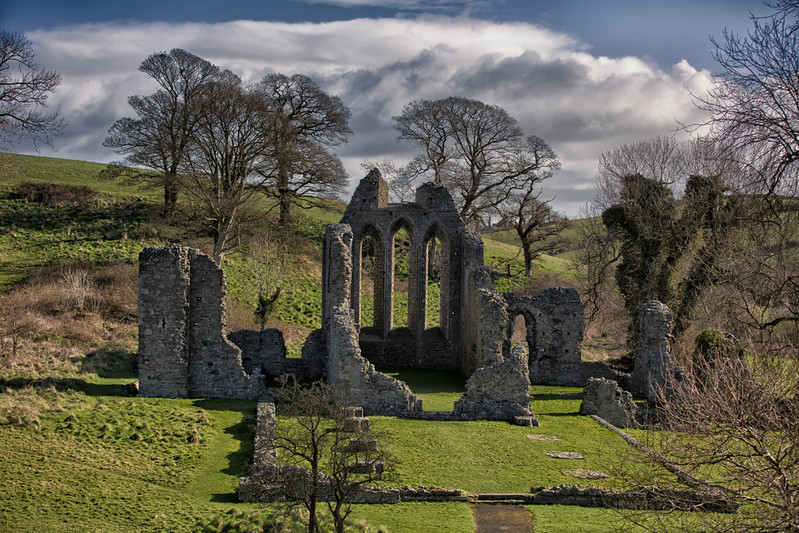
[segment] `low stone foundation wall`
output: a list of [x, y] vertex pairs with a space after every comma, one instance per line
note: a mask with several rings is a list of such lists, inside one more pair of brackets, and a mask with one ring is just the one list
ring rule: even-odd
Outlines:
[[534, 504], [570, 505], [624, 509], [672, 510], [728, 513], [737, 511], [735, 505], [716, 494], [705, 493], [689, 489], [682, 489], [649, 487], [624, 491], [618, 491], [592, 486], [562, 484], [554, 487], [531, 487], [531, 497], [527, 503]]
[[[364, 487], [354, 493], [346, 500], [350, 503], [363, 504], [393, 504], [405, 502], [445, 502], [452, 501], [465, 502], [469, 501], [469, 494], [462, 490], [421, 486], [415, 487], [406, 486], [401, 488], [390, 488]], [[273, 478], [265, 476], [261, 473], [242, 480], [239, 491], [239, 501], [253, 503], [268, 503], [286, 501], [284, 497], [275, 497], [268, 488], [273, 481]], [[329, 488], [323, 484], [321, 490], [319, 501], [327, 501], [332, 499]]]
[[[257, 406], [253, 464], [253, 475], [240, 478], [239, 493], [239, 500], [250, 503], [285, 501], [287, 494], [296, 493], [296, 498], [300, 499], [304, 493], [304, 483], [310, 482], [310, 473], [297, 466], [276, 464], [275, 434], [276, 430], [275, 405], [270, 402], [260, 402]], [[414, 487], [407, 486], [398, 488], [361, 487], [347, 499], [352, 503], [375, 504], [390, 504], [404, 502], [468, 501], [469, 495], [463, 490], [421, 486]], [[330, 486], [323, 479], [320, 499], [324, 501], [331, 498]], [[354, 415], [361, 415], [360, 408], [355, 408]], [[278, 484], [282, 484], [279, 491], [274, 489]], [[360, 417], [355, 420], [368, 420]]]

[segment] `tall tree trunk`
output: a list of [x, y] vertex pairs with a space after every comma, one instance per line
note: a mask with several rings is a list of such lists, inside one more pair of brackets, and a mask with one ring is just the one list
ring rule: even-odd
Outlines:
[[278, 192], [279, 212], [279, 224], [283, 225], [287, 223], [291, 220], [291, 206], [292, 196], [291, 191], [286, 188], [280, 188]]
[[177, 176], [173, 174], [169, 174], [165, 176], [164, 185], [164, 205], [163, 214], [165, 218], [170, 218], [175, 214], [179, 188]]
[[524, 242], [522, 244], [523, 250], [525, 269], [525, 277], [531, 277], [532, 273], [532, 263], [533, 261], [531, 249], [532, 243]]
[[223, 262], [226, 243], [229, 234], [233, 223], [233, 217], [224, 216], [216, 222], [214, 241], [213, 258], [220, 267]]
[[525, 277], [531, 277], [532, 273], [532, 268], [533, 256], [531, 248], [533, 243], [530, 238], [530, 234], [525, 232], [521, 222], [521, 217], [520, 217], [515, 228], [518, 236], [522, 244], [525, 268]]
[[289, 187], [290, 180], [292, 173], [290, 167], [284, 163], [279, 163], [277, 181], [279, 213], [279, 224], [283, 225], [289, 222], [291, 218], [291, 212], [292, 192]]

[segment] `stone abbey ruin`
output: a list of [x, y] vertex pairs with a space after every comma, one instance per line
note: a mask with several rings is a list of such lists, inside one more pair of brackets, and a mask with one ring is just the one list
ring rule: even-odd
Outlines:
[[[585, 386], [590, 378], [609, 379], [625, 389], [653, 400], [653, 384], [659, 382], [670, 363], [669, 346], [671, 315], [663, 305], [652, 301], [642, 309], [642, 339], [634, 373], [623, 374], [602, 363], [581, 361], [580, 345], [583, 335], [583, 308], [576, 290], [556, 287], [533, 297], [495, 291], [484, 260], [481, 236], [466, 229], [446, 188], [428, 183], [418, 187], [414, 203], [390, 204], [386, 183], [375, 169], [360, 182], [340, 222], [326, 227], [323, 248], [322, 327], [308, 335], [299, 358], [287, 358], [282, 333], [274, 328], [260, 331], [242, 330], [225, 335], [225, 275], [211, 258], [195, 250], [176, 245], [145, 249], [140, 256], [139, 285], [139, 390], [141, 396], [182, 397], [266, 398], [266, 381], [288, 373], [303, 379], [323, 379], [343, 392], [349, 405], [361, 407], [364, 413], [429, 418], [505, 420], [524, 425], [538, 424], [530, 409], [529, 384]], [[468, 377], [465, 392], [450, 413], [424, 413], [421, 400], [404, 383], [378, 371], [401, 368], [458, 370]], [[408, 237], [407, 323], [398, 328], [395, 318], [394, 239], [401, 229]], [[440, 298], [438, 322], [428, 320], [428, 273], [435, 254], [439, 254]], [[366, 252], [374, 263], [371, 292], [375, 308], [367, 320], [361, 299], [368, 277], [363, 275]], [[526, 326], [527, 350], [511, 346], [511, 334], [520, 315]]]

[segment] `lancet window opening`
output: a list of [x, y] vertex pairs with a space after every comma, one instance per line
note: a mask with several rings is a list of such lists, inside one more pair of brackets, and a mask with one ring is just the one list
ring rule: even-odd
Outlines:
[[360, 323], [362, 327], [375, 327], [374, 315], [375, 303], [375, 287], [377, 282], [376, 268], [382, 268], [382, 265], [377, 265], [375, 260], [377, 244], [373, 235], [366, 234], [361, 241], [361, 259], [360, 264], [361, 268], [360, 295], [359, 301], [360, 305]]
[[428, 234], [425, 247], [425, 271], [423, 275], [425, 296], [425, 310], [424, 317], [426, 329], [438, 327], [446, 334], [448, 329], [450, 285], [450, 271], [449, 244], [446, 235], [441, 228], [436, 226]]
[[399, 223], [395, 228], [392, 234], [391, 244], [392, 248], [392, 307], [391, 311], [392, 315], [391, 328], [410, 328], [409, 307], [413, 277], [411, 230], [405, 223]]

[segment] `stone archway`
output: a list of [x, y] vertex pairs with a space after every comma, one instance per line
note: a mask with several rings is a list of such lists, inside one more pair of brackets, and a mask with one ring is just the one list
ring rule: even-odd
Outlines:
[[518, 309], [514, 310], [508, 309], [508, 322], [506, 330], [506, 340], [503, 349], [506, 355], [510, 353], [513, 345], [521, 345], [527, 352], [528, 356], [528, 360], [534, 358], [537, 352], [537, 322], [533, 311], [526, 309]]

